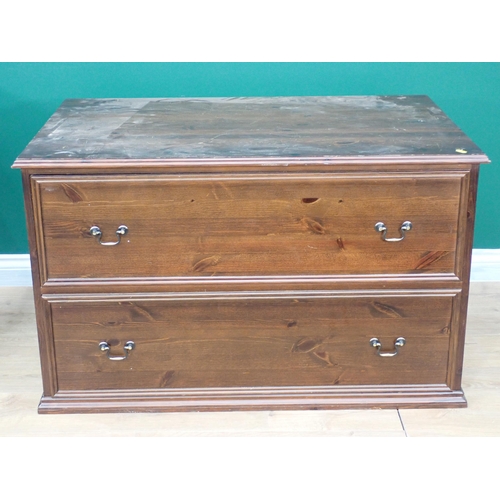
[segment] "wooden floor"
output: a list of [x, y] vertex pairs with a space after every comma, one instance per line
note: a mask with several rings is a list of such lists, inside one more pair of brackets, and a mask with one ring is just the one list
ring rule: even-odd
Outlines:
[[492, 282], [472, 283], [465, 354], [463, 387], [470, 406], [466, 409], [438, 410], [283, 411], [249, 412], [130, 414], [74, 415], [37, 415], [37, 406], [42, 392], [32, 293], [30, 287], [0, 287], [0, 436], [285, 436], [381, 436], [385, 437], [426, 436], [500, 436], [500, 283]]

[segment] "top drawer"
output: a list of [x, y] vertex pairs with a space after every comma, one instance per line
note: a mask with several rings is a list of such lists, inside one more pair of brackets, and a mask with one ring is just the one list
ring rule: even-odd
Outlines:
[[[454, 274], [461, 186], [464, 173], [447, 174], [372, 174], [236, 175], [204, 176], [184, 175], [32, 176], [32, 185], [35, 205], [38, 209], [37, 237], [41, 258], [42, 282], [50, 280], [161, 278], [189, 279], [236, 276], [240, 277], [365, 275]], [[383, 232], [376, 232], [375, 225], [380, 222], [387, 227], [386, 238], [394, 239], [406, 236], [400, 241], [383, 241]], [[405, 220], [412, 222], [411, 232], [399, 231]], [[123, 236], [115, 233], [121, 225], [128, 229]]]

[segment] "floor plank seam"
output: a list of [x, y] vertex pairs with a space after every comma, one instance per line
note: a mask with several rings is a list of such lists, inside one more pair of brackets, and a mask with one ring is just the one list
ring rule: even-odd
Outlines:
[[408, 435], [404, 425], [404, 423], [401, 416], [399, 409], [397, 409], [397, 413], [403, 430], [406, 438]]

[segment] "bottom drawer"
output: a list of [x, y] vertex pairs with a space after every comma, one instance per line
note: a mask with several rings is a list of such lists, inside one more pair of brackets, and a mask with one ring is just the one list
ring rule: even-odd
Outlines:
[[[137, 300], [130, 297], [103, 298], [89, 297], [51, 301], [51, 305], [58, 390], [63, 391], [130, 390], [143, 389], [241, 388], [381, 385], [446, 384], [454, 293], [386, 294], [291, 293], [283, 294], [187, 294], [144, 296]], [[395, 341], [403, 337], [405, 343], [396, 350]], [[133, 349], [125, 350], [126, 342], [133, 342]]]

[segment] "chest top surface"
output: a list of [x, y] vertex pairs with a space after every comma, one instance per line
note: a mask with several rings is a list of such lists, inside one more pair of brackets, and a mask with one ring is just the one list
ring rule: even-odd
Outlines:
[[246, 159], [265, 160], [281, 158], [298, 159], [330, 159], [337, 162], [348, 157], [374, 161], [386, 158], [406, 160], [410, 157], [430, 161], [446, 160], [462, 163], [485, 163], [489, 158], [428, 98], [428, 96], [404, 96], [288, 97], [142, 99], [93, 99], [65, 100], [16, 161], [14, 167], [28, 166], [37, 162], [63, 163], [120, 160], [193, 160], [222, 159], [231, 160]]

